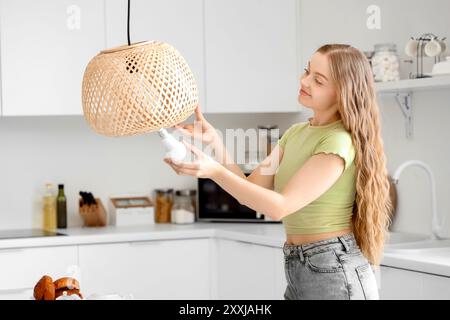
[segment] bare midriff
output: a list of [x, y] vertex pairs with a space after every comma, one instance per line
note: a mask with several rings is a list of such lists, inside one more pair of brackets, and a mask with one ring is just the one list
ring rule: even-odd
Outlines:
[[339, 231], [323, 233], [313, 234], [287, 234], [286, 239], [287, 244], [299, 245], [328, 239], [344, 235], [352, 231], [350, 227], [347, 229], [339, 230]]

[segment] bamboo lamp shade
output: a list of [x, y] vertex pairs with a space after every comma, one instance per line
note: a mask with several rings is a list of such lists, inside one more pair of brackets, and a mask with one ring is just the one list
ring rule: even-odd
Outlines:
[[96, 55], [88, 64], [83, 77], [82, 90], [82, 101], [84, 116], [89, 124], [97, 133], [108, 136], [130, 136], [158, 130], [165, 127], [170, 127], [188, 118], [194, 111], [199, 102], [197, 85], [194, 77], [186, 61], [176, 49], [167, 43], [156, 41], [146, 41], [105, 50]]

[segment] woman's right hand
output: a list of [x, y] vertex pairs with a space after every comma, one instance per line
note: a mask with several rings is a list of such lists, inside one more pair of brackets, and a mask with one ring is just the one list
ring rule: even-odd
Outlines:
[[182, 133], [188, 136], [201, 141], [206, 144], [210, 144], [215, 145], [219, 142], [219, 136], [216, 131], [214, 127], [206, 120], [201, 112], [199, 104], [196, 106], [195, 113], [195, 119], [194, 123], [186, 124], [177, 124], [173, 127], [178, 130]]

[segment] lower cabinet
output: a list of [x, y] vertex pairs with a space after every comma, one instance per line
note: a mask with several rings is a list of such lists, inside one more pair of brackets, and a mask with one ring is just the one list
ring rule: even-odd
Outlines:
[[79, 262], [81, 270], [83, 291], [87, 296], [91, 294], [105, 294], [116, 293], [122, 295], [131, 295], [135, 299], [210, 299], [210, 240], [206, 239], [184, 239], [182, 240], [154, 240], [150, 241], [106, 244], [84, 245], [79, 245]]
[[215, 239], [212, 260], [217, 265], [213, 267], [214, 286], [213, 284], [213, 299], [263, 299], [261, 300], [271, 299], [278, 300], [283, 299], [283, 294], [286, 287], [286, 282], [284, 272], [283, 254], [282, 249], [268, 246], [232, 240]]
[[38, 280], [44, 275], [48, 275], [55, 279], [69, 275], [76, 269], [78, 261], [77, 256], [77, 246], [61, 246], [59, 247], [47, 247], [29, 248], [7, 249], [0, 249], [0, 299], [33, 299], [33, 289]]
[[448, 277], [434, 275], [394, 268], [385, 266], [380, 266], [381, 273], [380, 278], [381, 282], [380, 289], [380, 299], [385, 300], [410, 300], [441, 299], [450, 300], [450, 278]]
[[[87, 297], [92, 294], [104, 294], [115, 293], [126, 296], [131, 294], [134, 299], [199, 299], [232, 300], [254, 299], [269, 300], [282, 300], [286, 285], [282, 248], [233, 240], [214, 238], [197, 239], [158, 240], [82, 245], [12, 249], [0, 249], [0, 299], [32, 299], [34, 285], [44, 275], [50, 275], [55, 279], [65, 276], [70, 276], [75, 270], [78, 274], [82, 293]], [[450, 277], [439, 276], [385, 266], [381, 266], [378, 278], [381, 300], [435, 299], [450, 299]]]
[[450, 300], [450, 278], [448, 277], [434, 276], [436, 275], [423, 274], [423, 289], [422, 293], [423, 299], [427, 299], [438, 300], [442, 299], [445, 300]]

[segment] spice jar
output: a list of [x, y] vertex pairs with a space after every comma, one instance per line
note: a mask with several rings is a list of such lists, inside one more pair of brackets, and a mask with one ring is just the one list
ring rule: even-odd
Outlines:
[[155, 223], [171, 223], [171, 212], [173, 204], [173, 189], [155, 189], [156, 196], [155, 207]]
[[392, 43], [385, 44], [375, 44], [375, 52], [371, 60], [373, 74], [375, 82], [380, 82], [395, 81], [399, 80], [399, 57], [398, 57], [396, 45]]
[[193, 201], [193, 197], [195, 194], [195, 190], [183, 189], [185, 190], [177, 190], [175, 193], [174, 202], [171, 213], [171, 221], [178, 224], [191, 223], [195, 222], [195, 215], [196, 209]]

